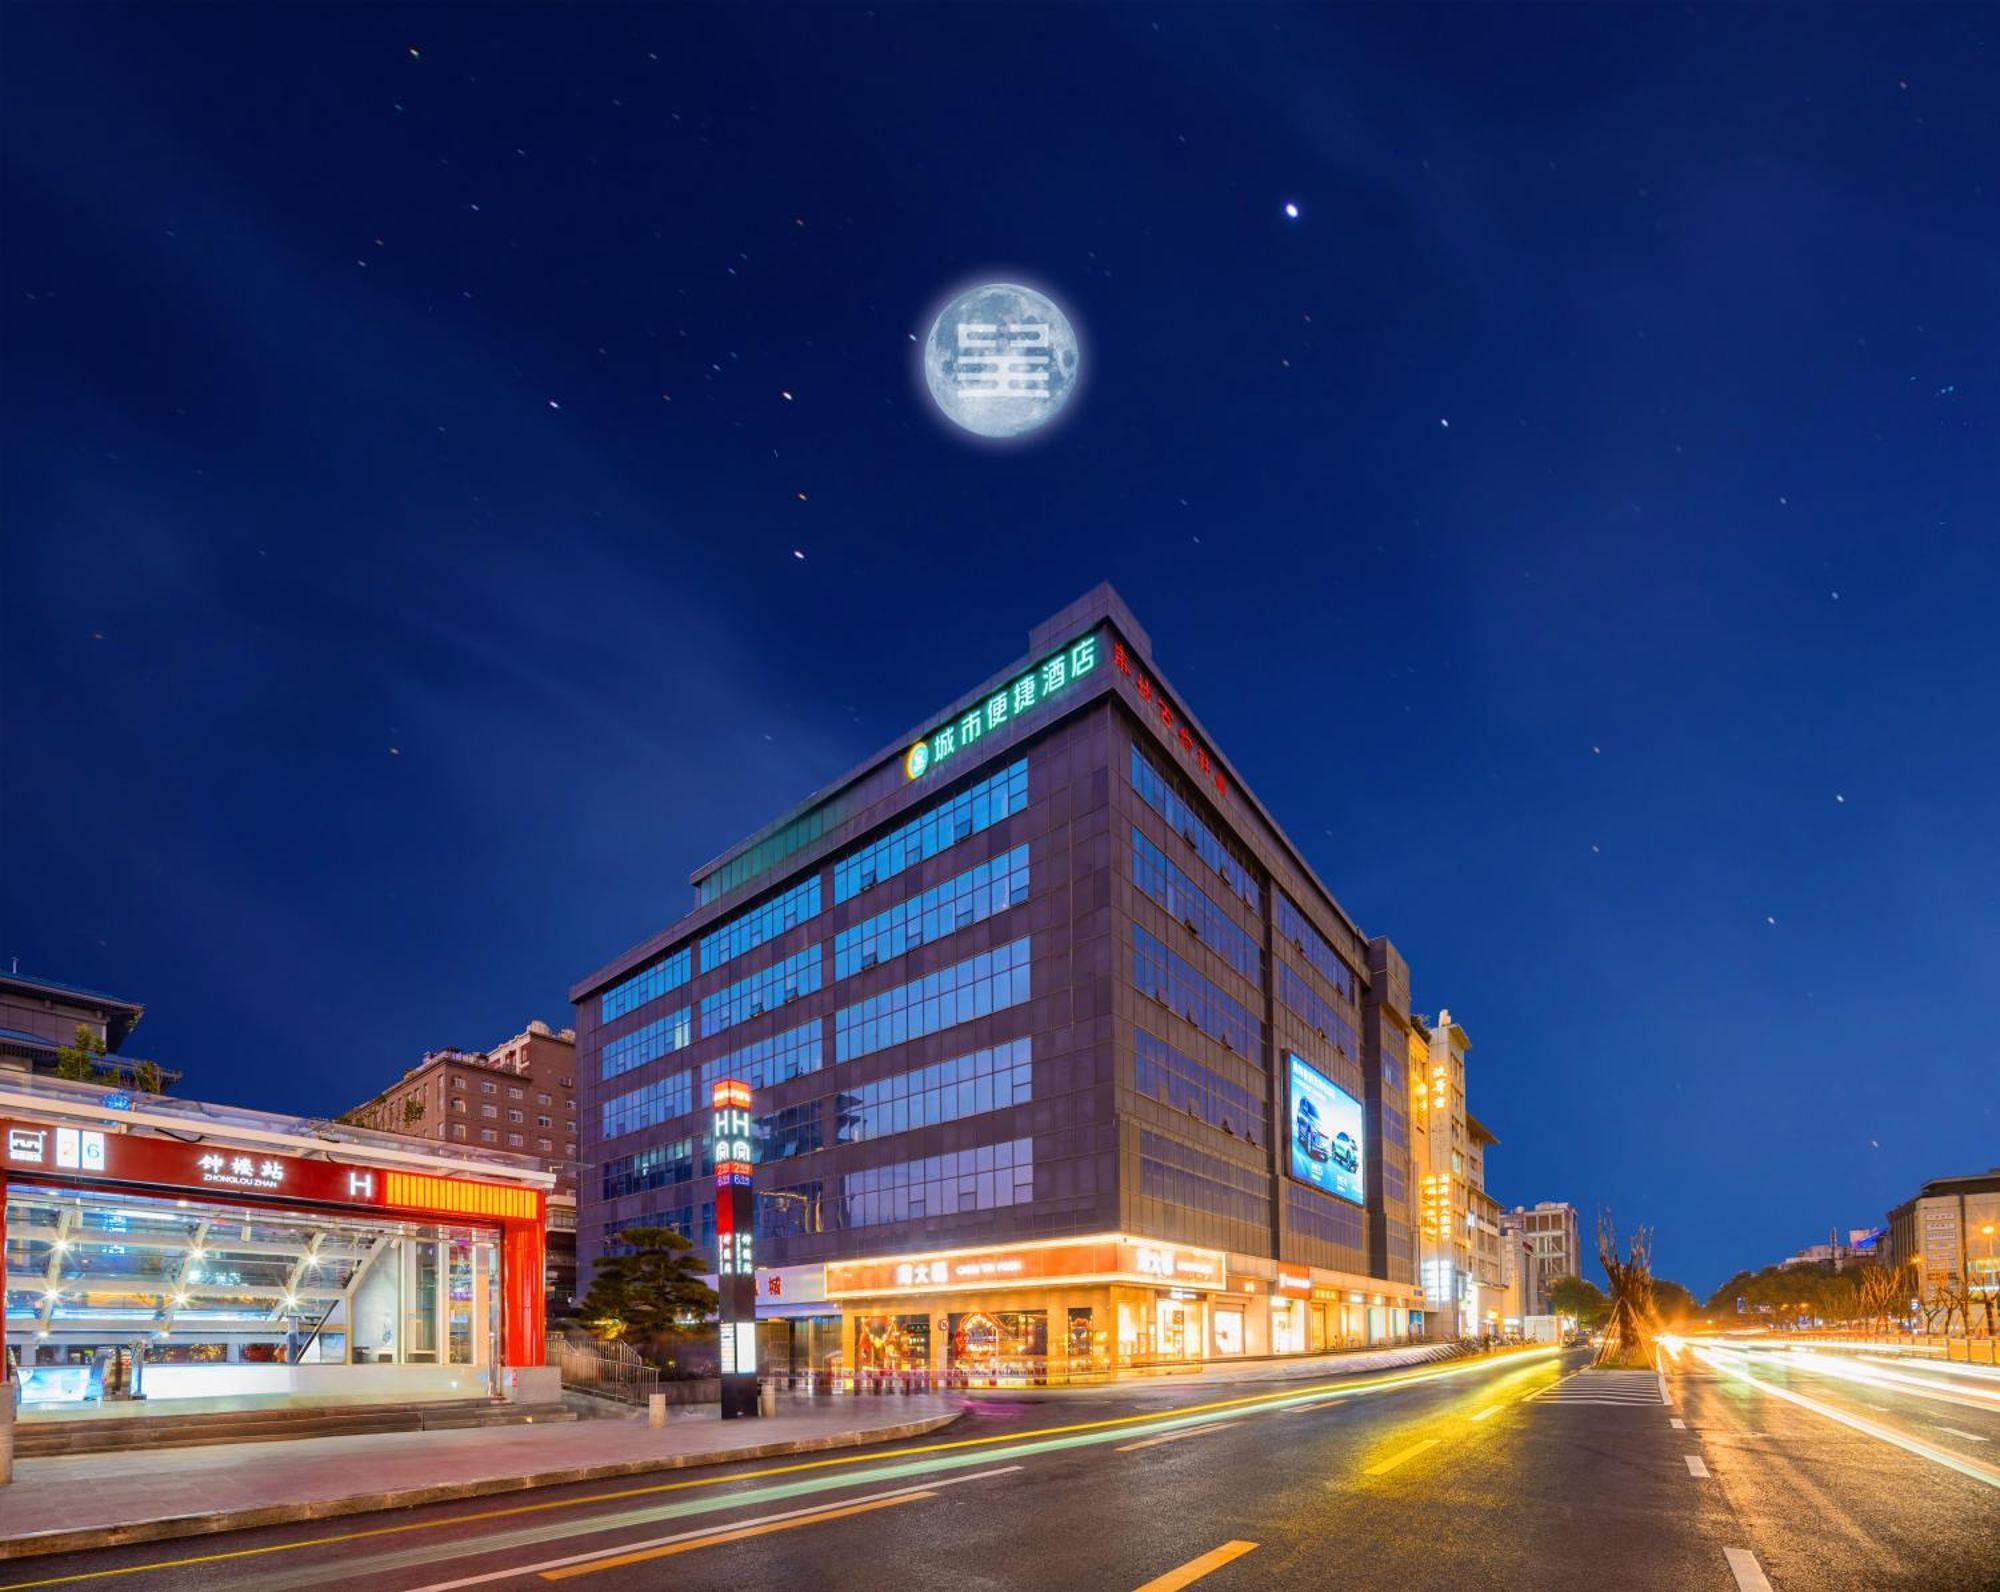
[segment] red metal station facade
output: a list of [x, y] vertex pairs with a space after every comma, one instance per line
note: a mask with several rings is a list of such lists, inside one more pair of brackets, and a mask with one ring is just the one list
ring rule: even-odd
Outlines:
[[5, 1245], [5, 1205], [9, 1179], [55, 1189], [107, 1188], [181, 1198], [224, 1199], [237, 1204], [298, 1212], [319, 1210], [351, 1217], [371, 1212], [394, 1218], [456, 1223], [493, 1230], [500, 1234], [500, 1364], [511, 1369], [544, 1363], [546, 1194], [540, 1187], [436, 1174], [368, 1160], [352, 1145], [330, 1143], [326, 1160], [207, 1140], [192, 1142], [164, 1134], [50, 1121], [0, 1119], [0, 1250]]

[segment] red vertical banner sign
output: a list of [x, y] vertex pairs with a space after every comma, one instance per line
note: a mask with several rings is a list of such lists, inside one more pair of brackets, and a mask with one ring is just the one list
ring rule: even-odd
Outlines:
[[722, 1419], [757, 1416], [758, 1412], [754, 1231], [754, 1157], [752, 1144], [751, 1087], [745, 1080], [725, 1079], [713, 1083], [712, 1157], [716, 1180], [716, 1252]]
[[545, 1231], [542, 1223], [512, 1220], [503, 1223], [501, 1266], [502, 1306], [502, 1365], [512, 1368], [541, 1366], [546, 1360], [546, 1280]]

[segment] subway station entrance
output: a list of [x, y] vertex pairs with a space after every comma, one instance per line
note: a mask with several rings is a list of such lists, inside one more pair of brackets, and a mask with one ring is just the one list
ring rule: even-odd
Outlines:
[[177, 1131], [186, 1113], [92, 1111], [103, 1091], [73, 1085], [48, 1097], [37, 1080], [37, 1103], [61, 1108], [30, 1118], [12, 1098], [0, 1123], [0, 1195], [4, 1195], [5, 1371], [24, 1416], [80, 1417], [133, 1405], [245, 1409], [269, 1404], [490, 1397], [505, 1393], [507, 1371], [542, 1367], [544, 1174], [538, 1168], [462, 1163], [413, 1148], [271, 1131], [240, 1111], [196, 1139]]

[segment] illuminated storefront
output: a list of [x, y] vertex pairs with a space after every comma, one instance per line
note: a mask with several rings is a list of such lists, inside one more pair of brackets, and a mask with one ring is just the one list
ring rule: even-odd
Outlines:
[[29, 1412], [122, 1399], [475, 1396], [504, 1390], [504, 1372], [543, 1365], [544, 1202], [550, 1177], [525, 1160], [433, 1156], [394, 1138], [185, 1102], [130, 1099], [92, 1086], [38, 1079], [0, 1092], [0, 1195], [4, 1195], [5, 1361]]
[[968, 1385], [1078, 1381], [1186, 1367], [1216, 1360], [1311, 1352], [1396, 1340], [1407, 1335], [1409, 1290], [1371, 1294], [1336, 1287], [1311, 1269], [1118, 1234], [825, 1264], [826, 1297], [841, 1307], [845, 1363], [864, 1376], [917, 1372]]
[[1085, 1380], [1131, 1370], [1203, 1361], [1215, 1354], [1214, 1334], [1242, 1353], [1244, 1310], [1251, 1297], [1231, 1284], [1224, 1254], [1109, 1234], [1099, 1237], [826, 1264], [826, 1295], [842, 1307], [847, 1362], [863, 1375], [918, 1371], [966, 1384]]

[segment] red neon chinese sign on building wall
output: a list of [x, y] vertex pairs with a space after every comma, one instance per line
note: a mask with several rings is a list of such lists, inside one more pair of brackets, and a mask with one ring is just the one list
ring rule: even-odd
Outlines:
[[1194, 765], [1205, 780], [1211, 781], [1218, 799], [1227, 799], [1228, 793], [1227, 780], [1219, 765], [1176, 713], [1161, 689], [1137, 667], [1122, 641], [1113, 643], [1113, 660], [1117, 671], [1131, 681], [1141, 704], [1149, 711], [1157, 714], [1161, 725], [1171, 739], [1177, 740], [1184, 754]]

